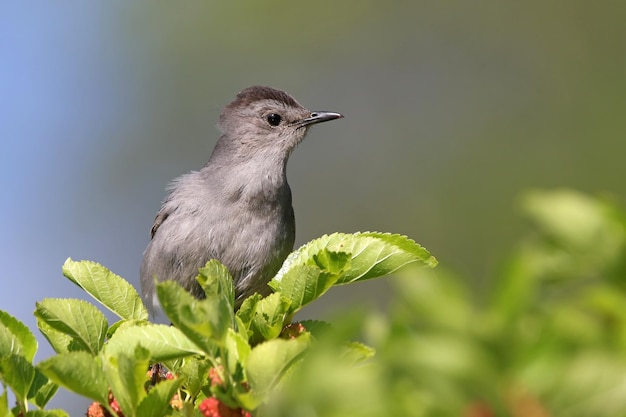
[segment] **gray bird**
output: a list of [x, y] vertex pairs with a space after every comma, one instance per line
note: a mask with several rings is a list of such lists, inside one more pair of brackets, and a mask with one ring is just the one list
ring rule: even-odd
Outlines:
[[207, 261], [217, 259], [225, 265], [233, 276], [236, 292], [236, 306], [255, 292], [265, 295], [270, 293], [268, 282], [274, 276], [293, 247], [295, 236], [295, 224], [291, 193], [286, 176], [287, 161], [294, 148], [302, 141], [311, 125], [343, 117], [340, 113], [307, 110], [285, 92], [268, 87], [254, 86], [241, 91], [232, 102], [226, 106], [219, 117], [218, 126], [222, 133], [206, 165], [200, 171], [193, 171], [174, 180], [169, 189], [170, 193], [156, 216], [151, 232], [151, 240], [145, 251], [140, 273], [144, 301], [153, 313], [158, 305], [153, 281], [175, 280], [199, 299], [204, 295], [195, 278]]

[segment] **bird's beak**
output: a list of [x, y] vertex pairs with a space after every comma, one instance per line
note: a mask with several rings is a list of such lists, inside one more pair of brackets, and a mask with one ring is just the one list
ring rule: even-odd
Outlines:
[[299, 123], [300, 126], [306, 126], [314, 124], [328, 121], [340, 118], [343, 118], [343, 115], [339, 113], [323, 111], [315, 111], [311, 113], [310, 117], [301, 120]]

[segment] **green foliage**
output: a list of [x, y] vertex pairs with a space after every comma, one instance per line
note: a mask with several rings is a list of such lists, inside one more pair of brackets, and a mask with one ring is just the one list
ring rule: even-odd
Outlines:
[[[149, 323], [137, 295], [118, 277], [92, 262], [66, 262], [64, 273], [122, 319], [110, 326], [95, 306], [78, 300], [42, 300], [35, 311], [39, 328], [58, 354], [33, 366], [37, 343], [29, 329], [6, 312], [0, 312], [0, 374], [4, 386], [15, 394], [17, 405], [10, 410], [6, 390], [0, 397], [0, 417], [18, 414], [50, 416], [66, 415], [60, 410], [43, 410], [59, 385], [98, 402], [109, 414], [131, 416], [200, 415], [199, 405], [225, 407], [231, 415], [310, 417], [405, 415], [410, 416], [492, 416], [619, 417], [626, 408], [626, 216], [611, 203], [562, 189], [554, 192], [533, 191], [522, 198], [522, 206], [533, 227], [493, 278], [493, 290], [478, 300], [465, 281], [446, 269], [404, 268], [393, 282], [397, 291], [386, 314], [362, 308], [344, 313], [330, 324], [318, 321], [291, 323], [292, 316], [332, 287], [392, 273], [410, 264], [433, 266], [437, 263], [426, 250], [404, 236], [373, 233], [333, 234], [313, 241], [291, 254], [270, 285], [275, 292], [265, 298], [257, 294], [245, 300], [235, 313], [233, 282], [224, 266], [213, 260], [200, 269], [198, 279], [207, 297], [198, 301], [172, 281], [157, 284], [157, 295], [173, 326]], [[165, 364], [170, 374], [147, 367], [156, 361]], [[27, 410], [30, 403], [40, 409]]]
[[104, 315], [93, 305], [83, 300], [71, 299], [46, 299], [36, 304], [35, 316], [37, 317], [38, 321], [46, 323], [49, 327], [70, 337], [71, 343], [78, 349], [84, 350], [94, 355], [98, 353], [103, 347], [108, 323]]
[[170, 409], [170, 402], [178, 389], [179, 389], [184, 380], [166, 380], [157, 384], [150, 390], [142, 401], [138, 404], [135, 415], [140, 416], [158, 416], [167, 415]]
[[264, 400], [280, 381], [283, 376], [310, 345], [310, 338], [306, 332], [299, 336], [299, 337], [287, 340], [281, 339], [273, 339], [259, 345], [252, 349], [246, 360], [245, 365], [248, 377], [248, 382], [250, 386], [250, 392], [257, 400], [257, 406]]
[[[93, 400], [90, 413], [130, 416], [189, 415], [190, 410], [209, 397], [216, 398], [221, 406], [236, 410], [254, 411], [267, 402], [271, 396], [297, 368], [314, 344], [314, 339], [304, 326], [289, 326], [293, 314], [328, 290], [331, 286], [386, 275], [412, 262], [434, 267], [436, 262], [425, 249], [404, 236], [377, 233], [339, 234], [325, 236], [306, 245], [289, 257], [271, 285], [275, 292], [266, 297], [252, 295], [235, 314], [234, 287], [230, 273], [218, 261], [211, 261], [199, 271], [198, 280], [207, 297], [199, 301], [174, 282], [168, 281], [157, 284], [157, 297], [172, 326], [159, 325], [148, 322], [148, 313], [138, 294], [130, 284], [104, 267], [93, 262], [67, 260], [63, 267], [63, 274], [121, 319], [110, 326], [104, 315], [93, 304], [77, 299], [46, 299], [38, 303], [35, 312], [39, 329], [58, 354], [33, 366], [37, 343], [29, 329], [6, 312], [0, 311], [0, 376], [16, 397], [17, 407], [9, 411], [7, 391], [0, 398], [0, 416], [17, 414], [50, 416], [65, 415], [63, 411], [42, 409], [60, 386]], [[373, 350], [359, 343], [346, 343], [341, 350], [361, 358], [372, 356]], [[162, 362], [170, 370], [166, 373], [150, 367], [153, 362]], [[28, 411], [29, 401], [41, 409]], [[324, 327], [316, 323], [310, 326], [318, 330]]]
[[[522, 206], [533, 227], [492, 280], [494, 289], [484, 297], [477, 300], [466, 282], [471, 282], [444, 269], [411, 271], [392, 281], [397, 291], [387, 314], [368, 311], [353, 316], [346, 314], [333, 322], [335, 329], [306, 358], [287, 384], [280, 387], [263, 407], [263, 415], [301, 417], [312, 415], [329, 416], [355, 415], [364, 416], [398, 415], [409, 416], [513, 416], [614, 417], [623, 416], [626, 405], [626, 221], [624, 213], [608, 202], [568, 190], [554, 192], [534, 191], [523, 197]], [[357, 333], [376, 348], [376, 357], [364, 366], [354, 367], [350, 357], [339, 357], [337, 353], [345, 338]]]
[[[18, 409], [27, 410], [29, 400], [40, 407], [44, 407], [54, 393], [57, 387], [35, 368], [32, 363], [37, 349], [37, 343], [35, 337], [25, 325], [6, 312], [0, 310], [0, 378], [4, 386], [8, 386], [13, 392], [16, 398]], [[11, 415], [8, 406], [8, 400], [6, 390], [0, 398], [0, 416]]]
[[110, 271], [97, 263], [88, 261], [76, 262], [68, 259], [63, 266], [62, 270], [64, 275], [73, 282], [84, 290], [96, 300], [116, 315], [123, 319], [148, 320], [148, 312], [135, 288], [122, 278], [114, 274]]
[[102, 365], [102, 357], [93, 355], [84, 351], [77, 351], [60, 354], [47, 359], [42, 362], [38, 365], [38, 369], [46, 376], [55, 383], [83, 396], [101, 402], [107, 402], [108, 392], [108, 386], [105, 372]]
[[180, 330], [174, 327], [164, 325], [147, 323], [132, 323], [121, 328], [115, 332], [113, 337], [108, 340], [105, 350], [106, 354], [112, 356], [116, 356], [125, 352], [136, 349], [136, 346], [145, 345], [150, 347], [152, 358], [158, 361], [165, 361], [194, 355], [198, 354], [202, 354], [202, 350], [196, 345]]
[[37, 342], [34, 336], [25, 325], [4, 311], [0, 311], [0, 350], [4, 354], [19, 354], [29, 361], [33, 361], [37, 348]]

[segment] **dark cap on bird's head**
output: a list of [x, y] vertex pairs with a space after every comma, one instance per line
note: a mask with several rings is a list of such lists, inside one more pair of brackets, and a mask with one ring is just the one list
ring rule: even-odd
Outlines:
[[[224, 133], [229, 133], [237, 128], [243, 128], [246, 124], [241, 122], [246, 119], [267, 130], [271, 129], [290, 128], [294, 130], [314, 124], [343, 117], [340, 113], [321, 111], [309, 111], [286, 92], [269, 87], [261, 86], [253, 86], [240, 91], [234, 100], [226, 106], [219, 117], [218, 126]], [[304, 132], [297, 136], [303, 136]], [[241, 134], [246, 132], [237, 132]]]
[[271, 100], [282, 103], [288, 106], [297, 107], [303, 107], [292, 97], [283, 91], [269, 87], [261, 86], [253, 86], [245, 89], [238, 93], [235, 100], [226, 106], [227, 108], [244, 107], [256, 101]]

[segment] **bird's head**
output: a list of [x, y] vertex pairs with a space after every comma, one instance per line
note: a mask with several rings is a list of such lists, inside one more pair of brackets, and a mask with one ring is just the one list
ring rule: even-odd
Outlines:
[[253, 86], [242, 91], [237, 95], [236, 99], [225, 107], [218, 120], [218, 126], [224, 134], [221, 145], [242, 152], [251, 156], [256, 155], [260, 157], [274, 157], [286, 160], [293, 149], [302, 141], [309, 127], [314, 124], [344, 117], [339, 113], [323, 111], [309, 111], [287, 93], [269, 87]]

